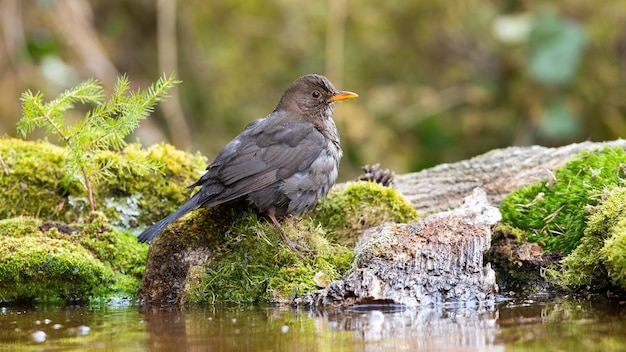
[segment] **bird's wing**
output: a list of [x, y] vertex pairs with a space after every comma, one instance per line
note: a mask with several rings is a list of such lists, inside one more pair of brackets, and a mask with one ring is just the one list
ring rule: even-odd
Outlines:
[[250, 125], [245, 131], [222, 150], [208, 168], [207, 173], [195, 185], [219, 182], [221, 191], [217, 194], [212, 194], [205, 205], [211, 205], [226, 202], [266, 187], [276, 182], [287, 178], [300, 171], [307, 169], [318, 156], [325, 146], [325, 137], [312, 123], [304, 121], [295, 122], [284, 125], [273, 123], [266, 118]]

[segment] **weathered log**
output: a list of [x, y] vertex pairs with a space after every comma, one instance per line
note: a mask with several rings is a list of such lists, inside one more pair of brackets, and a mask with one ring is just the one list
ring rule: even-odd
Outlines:
[[495, 273], [489, 264], [483, 265], [483, 255], [491, 246], [492, 227], [502, 219], [498, 209], [489, 205], [484, 190], [476, 189], [458, 209], [434, 214], [411, 224], [386, 224], [367, 230], [357, 244], [355, 251], [356, 255], [352, 270], [340, 280], [334, 281], [325, 289], [313, 292], [302, 299], [296, 299], [296, 303], [320, 307], [339, 307], [359, 304], [392, 303], [415, 307], [442, 305], [483, 305], [493, 303], [493, 293], [497, 291]]
[[522, 186], [532, 183], [541, 182], [550, 178], [555, 168], [565, 163], [576, 154], [584, 150], [591, 150], [607, 147], [626, 146], [626, 140], [619, 139], [614, 141], [604, 142], [584, 142], [553, 148], [539, 146], [515, 147], [494, 150], [467, 160], [448, 164], [443, 164], [417, 172], [395, 176], [395, 189], [409, 200], [420, 214], [431, 213], [457, 207], [465, 197], [471, 193], [474, 188], [479, 187], [484, 188], [491, 204], [497, 206], [505, 196]]

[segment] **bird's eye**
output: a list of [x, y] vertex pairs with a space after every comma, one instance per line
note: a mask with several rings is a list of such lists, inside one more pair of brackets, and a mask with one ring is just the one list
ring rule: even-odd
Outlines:
[[311, 93], [312, 97], [318, 99], [316, 98], [320, 98], [321, 94], [319, 91], [316, 90]]

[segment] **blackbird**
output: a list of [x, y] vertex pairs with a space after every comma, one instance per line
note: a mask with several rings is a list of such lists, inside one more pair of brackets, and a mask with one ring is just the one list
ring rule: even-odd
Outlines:
[[252, 122], [235, 138], [222, 149], [208, 166], [205, 174], [187, 188], [202, 187], [199, 191], [176, 211], [154, 224], [138, 236], [140, 242], [149, 242], [172, 222], [191, 211], [201, 207], [209, 207], [224, 203], [242, 200], [260, 212], [267, 214], [279, 231], [284, 242], [295, 251], [307, 249], [293, 242], [281, 231], [277, 218], [289, 215], [298, 215], [312, 211], [320, 198], [325, 197], [336, 180], [342, 151], [336, 126], [331, 116], [334, 102], [357, 97], [356, 92], [338, 91], [325, 76], [309, 74], [295, 80], [283, 94], [275, 110], [265, 117]]

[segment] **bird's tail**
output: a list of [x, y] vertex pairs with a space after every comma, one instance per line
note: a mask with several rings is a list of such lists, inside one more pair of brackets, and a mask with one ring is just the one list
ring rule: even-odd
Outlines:
[[200, 191], [174, 212], [169, 215], [151, 226], [142, 232], [138, 237], [139, 242], [149, 242], [171, 223], [175, 221], [179, 218], [186, 214], [195, 209], [199, 206], [198, 202]]

